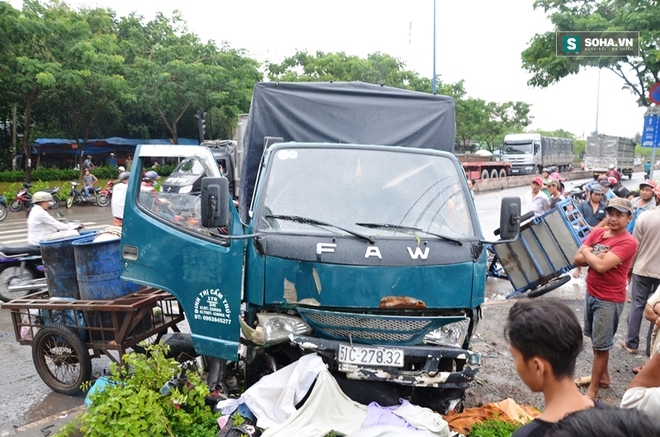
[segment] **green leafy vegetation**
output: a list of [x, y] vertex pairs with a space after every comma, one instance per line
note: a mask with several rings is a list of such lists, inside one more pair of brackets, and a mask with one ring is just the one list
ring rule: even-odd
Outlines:
[[[180, 372], [179, 364], [173, 359], [165, 357], [168, 347], [157, 344], [147, 348], [148, 354], [124, 354], [124, 366], [111, 363], [108, 380], [113, 382], [105, 385], [104, 389], [96, 391], [89, 396], [93, 404], [74, 421], [60, 431], [60, 435], [73, 436], [80, 432], [87, 436], [162, 436], [215, 437], [218, 431], [217, 420], [219, 414], [215, 414], [205, 403], [205, 398], [208, 394], [208, 388], [196, 370], [191, 367], [187, 373], [189, 383], [184, 385], [181, 389], [173, 388], [170, 394], [164, 395], [159, 392], [162, 386]], [[82, 388], [89, 389], [91, 382]]]
[[515, 425], [505, 421], [496, 419], [492, 419], [473, 425], [469, 434], [469, 437], [509, 437], [522, 425]]

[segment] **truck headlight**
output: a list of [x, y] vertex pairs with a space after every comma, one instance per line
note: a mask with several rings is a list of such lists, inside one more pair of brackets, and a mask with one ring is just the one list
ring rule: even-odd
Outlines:
[[178, 193], [181, 194], [186, 194], [191, 192], [193, 187], [193, 185], [188, 185], [180, 188]]
[[423, 339], [424, 343], [445, 346], [456, 347], [461, 348], [465, 340], [470, 322], [469, 318], [461, 321], [448, 324], [432, 331], [425, 335]]
[[240, 318], [242, 331], [246, 338], [259, 345], [280, 343], [288, 340], [290, 334], [299, 335], [304, 335], [312, 333], [312, 328], [304, 322], [301, 318], [293, 316], [270, 313], [257, 314], [259, 326], [255, 328], [251, 328]]

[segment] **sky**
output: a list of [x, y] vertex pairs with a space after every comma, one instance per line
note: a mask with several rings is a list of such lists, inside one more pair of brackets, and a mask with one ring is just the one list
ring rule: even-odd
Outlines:
[[[557, 130], [564, 129], [584, 139], [596, 130], [602, 134], [632, 137], [642, 130], [644, 109], [637, 106], [634, 95], [622, 89], [623, 81], [608, 69], [600, 72], [595, 68], [584, 69], [545, 89], [527, 86], [531, 75], [522, 68], [521, 55], [534, 35], [551, 30], [552, 26], [542, 10], [533, 10], [533, 0], [436, 0], [435, 41], [435, 69], [443, 83], [455, 83], [463, 78], [468, 96], [496, 102], [521, 101], [531, 104], [532, 124], [527, 129]], [[215, 0], [197, 1], [165, 0], [63, 0], [75, 9], [81, 6], [110, 8], [122, 17], [134, 11], [149, 21], [158, 11], [170, 16], [173, 10], [179, 10], [191, 30], [204, 41], [227, 42], [231, 48], [243, 49], [259, 62], [279, 62], [299, 50], [331, 52], [343, 52], [363, 58], [372, 53], [381, 52], [398, 58], [411, 70], [423, 77], [433, 77], [434, 0], [414, 0], [407, 2], [387, 0], [336, 0], [329, 2], [306, 0]], [[13, 7], [22, 8], [22, 0], [9, 0]]]

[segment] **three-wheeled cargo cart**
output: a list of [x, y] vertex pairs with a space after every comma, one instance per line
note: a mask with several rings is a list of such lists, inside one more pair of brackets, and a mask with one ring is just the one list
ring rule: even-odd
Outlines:
[[[145, 342], [155, 342], [170, 329], [179, 333], [178, 323], [184, 320], [184, 312], [177, 300], [167, 292], [152, 288], [146, 288], [113, 300], [82, 300], [49, 298], [48, 291], [42, 291], [2, 304], [2, 309], [10, 309], [16, 340], [23, 345], [31, 345], [34, 365], [41, 378], [54, 391], [70, 395], [79, 392], [82, 383], [90, 380], [92, 376], [91, 358], [98, 358], [105, 355], [115, 362], [122, 363], [122, 357], [128, 348], [139, 350]], [[118, 352], [118, 359], [113, 353]]]
[[511, 243], [496, 243], [491, 247], [495, 255], [489, 262], [489, 275], [508, 279], [515, 290], [507, 296], [507, 299], [526, 292], [528, 297], [539, 297], [563, 285], [570, 280], [568, 272], [574, 268], [573, 257], [591, 229], [571, 199], [558, 202], [555, 208], [523, 225], [518, 239]]

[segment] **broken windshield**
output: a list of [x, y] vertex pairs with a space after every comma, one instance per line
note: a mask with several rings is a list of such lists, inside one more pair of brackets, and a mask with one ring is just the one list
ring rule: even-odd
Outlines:
[[[409, 232], [401, 232], [401, 226], [454, 238], [474, 237], [475, 232], [463, 175], [453, 161], [446, 156], [414, 152], [409, 149], [377, 150], [353, 146], [337, 147], [297, 147], [274, 149], [262, 185], [267, 188], [261, 194], [262, 202], [257, 208], [257, 229], [266, 232], [337, 235], [342, 230], [374, 236], [393, 236], [403, 238], [416, 238]], [[291, 216], [312, 217], [319, 222], [332, 223], [334, 228], [315, 226], [281, 218]], [[388, 227], [363, 227], [363, 223], [388, 223], [396, 226]]]

